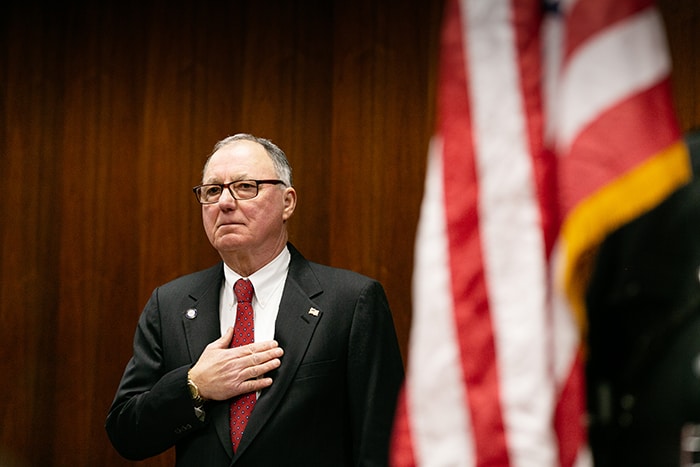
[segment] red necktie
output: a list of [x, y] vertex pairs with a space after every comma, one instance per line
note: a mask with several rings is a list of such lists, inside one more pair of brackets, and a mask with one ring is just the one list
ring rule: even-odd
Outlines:
[[[253, 287], [249, 280], [239, 279], [234, 286], [234, 292], [237, 299], [237, 311], [234, 329], [234, 335], [231, 343], [231, 347], [236, 347], [248, 344], [254, 342], [254, 314], [252, 305]], [[236, 396], [232, 401], [230, 407], [230, 426], [231, 436], [234, 452], [236, 451], [247, 423], [256, 401], [256, 394], [254, 392]]]

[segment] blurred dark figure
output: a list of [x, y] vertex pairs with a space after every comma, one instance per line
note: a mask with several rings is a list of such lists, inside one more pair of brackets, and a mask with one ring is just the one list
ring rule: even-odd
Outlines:
[[629, 223], [610, 235], [602, 245], [587, 296], [590, 329], [587, 374], [591, 445], [596, 467], [618, 466], [689, 466], [700, 462], [700, 177], [700, 130], [685, 137], [690, 149], [694, 176], [692, 182], [679, 189], [655, 209]]

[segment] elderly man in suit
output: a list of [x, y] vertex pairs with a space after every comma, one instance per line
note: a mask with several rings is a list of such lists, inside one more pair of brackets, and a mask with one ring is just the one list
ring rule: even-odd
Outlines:
[[223, 260], [212, 268], [179, 278], [156, 289], [142, 312], [135, 334], [132, 357], [128, 363], [106, 420], [106, 431], [119, 454], [130, 459], [145, 459], [175, 446], [177, 466], [319, 466], [386, 465], [396, 397], [403, 377], [403, 366], [390, 310], [381, 284], [357, 273], [308, 262], [288, 241], [286, 223], [295, 210], [297, 198], [291, 179], [291, 169], [284, 152], [267, 139], [241, 133], [218, 142], [205, 165], [202, 184], [193, 190], [202, 207], [203, 226], [210, 241]]

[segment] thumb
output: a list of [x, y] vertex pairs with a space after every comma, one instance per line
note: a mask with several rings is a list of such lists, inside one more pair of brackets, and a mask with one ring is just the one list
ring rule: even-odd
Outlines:
[[233, 336], [233, 327], [228, 327], [225, 333], [218, 339], [211, 344], [215, 347], [224, 349], [229, 347]]

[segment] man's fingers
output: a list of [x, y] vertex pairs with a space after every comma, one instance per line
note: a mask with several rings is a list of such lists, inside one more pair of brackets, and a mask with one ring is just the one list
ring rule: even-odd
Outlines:
[[233, 327], [229, 327], [223, 335], [218, 339], [209, 344], [210, 347], [219, 348], [225, 349], [230, 347], [230, 344], [233, 337]]
[[242, 383], [241, 386], [244, 390], [245, 393], [259, 391], [265, 388], [270, 386], [272, 383], [272, 379], [268, 377], [264, 377], [266, 378], [252, 379], [248, 380]]
[[[268, 360], [271, 358], [282, 356], [282, 349], [278, 347], [279, 344], [273, 340], [269, 341], [258, 342], [238, 347], [235, 347], [231, 349], [236, 358], [241, 357], [252, 356], [258, 354], [262, 354], [258, 361]], [[264, 356], [271, 351], [274, 352], [266, 358]]]
[[271, 349], [278, 348], [279, 345], [277, 341], [273, 340], [257, 342], [250, 344], [246, 346], [251, 353], [260, 352], [266, 351]]
[[250, 362], [248, 366], [254, 366], [259, 365], [272, 360], [280, 358], [283, 354], [283, 350], [278, 347], [264, 351], [255, 353], [253, 353], [248, 357]]
[[251, 366], [247, 368], [248, 380], [257, 378], [279, 367], [281, 363], [280, 358], [273, 358], [262, 363]]
[[279, 367], [281, 363], [280, 358], [283, 353], [282, 348], [276, 347], [266, 351], [254, 353], [247, 357], [249, 362], [247, 365], [247, 379], [255, 379], [262, 375]]

